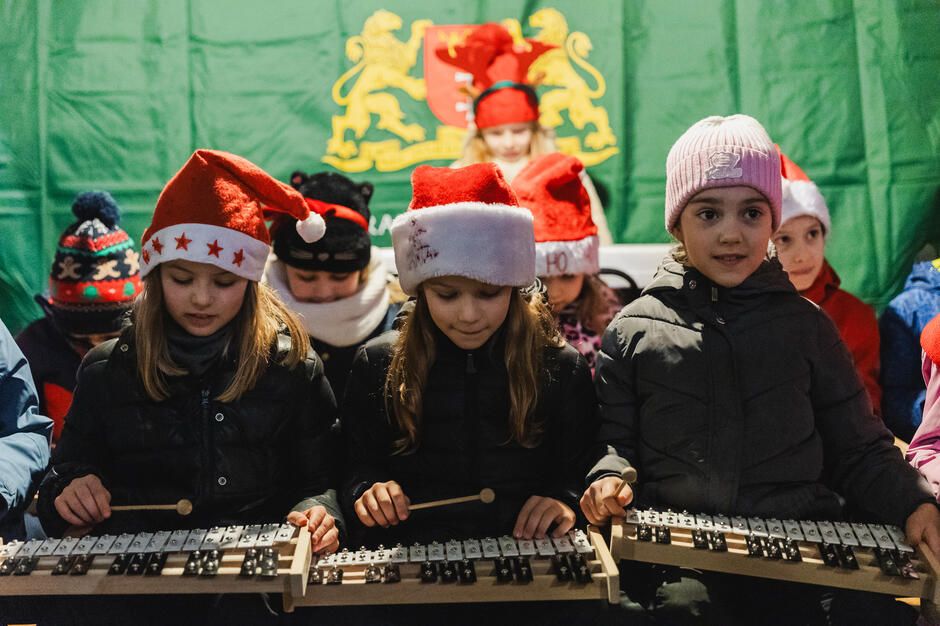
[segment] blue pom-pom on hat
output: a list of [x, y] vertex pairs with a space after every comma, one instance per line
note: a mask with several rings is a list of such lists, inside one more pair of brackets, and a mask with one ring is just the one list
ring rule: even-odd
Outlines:
[[117, 204], [111, 195], [104, 191], [91, 191], [81, 193], [77, 196], [72, 206], [72, 212], [77, 217], [79, 222], [97, 219], [110, 229], [118, 225], [120, 221], [120, 212]]

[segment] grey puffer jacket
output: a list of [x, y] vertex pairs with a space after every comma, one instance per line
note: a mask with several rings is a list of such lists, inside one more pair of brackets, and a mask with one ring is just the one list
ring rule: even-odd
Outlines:
[[596, 380], [601, 415], [600, 452], [607, 451], [588, 475], [588, 482], [619, 472], [628, 462], [638, 470], [639, 482], [634, 486], [638, 505], [701, 512], [802, 519], [841, 519], [840, 493], [861, 515], [900, 525], [919, 504], [932, 501], [925, 481], [906, 463], [880, 419], [876, 418], [848, 351], [830, 319], [813, 303], [799, 296], [776, 260], [766, 261], [737, 288], [717, 287], [706, 276], [667, 257], [642, 296], [624, 308], [607, 329], [597, 361]]

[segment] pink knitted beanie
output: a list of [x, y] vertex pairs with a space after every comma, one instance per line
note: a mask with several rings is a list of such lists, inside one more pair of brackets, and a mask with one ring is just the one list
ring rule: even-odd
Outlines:
[[702, 189], [743, 185], [752, 187], [761, 192], [771, 204], [773, 231], [779, 227], [781, 214], [781, 167], [778, 152], [763, 126], [752, 117], [738, 114], [726, 117], [712, 116], [695, 123], [678, 139], [669, 152], [666, 163], [667, 178], [665, 204], [665, 227], [672, 234], [682, 211], [689, 200]]

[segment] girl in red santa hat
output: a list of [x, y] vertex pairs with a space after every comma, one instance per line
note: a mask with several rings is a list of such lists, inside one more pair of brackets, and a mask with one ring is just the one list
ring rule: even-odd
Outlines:
[[601, 335], [621, 306], [612, 291], [600, 278], [598, 230], [592, 219], [589, 195], [582, 182], [583, 165], [574, 157], [558, 153], [536, 155], [512, 182], [521, 205], [533, 212], [536, 244], [536, 273], [546, 288], [547, 296], [564, 338], [584, 356], [593, 370], [595, 357], [600, 347]]
[[[489, 161], [496, 163], [510, 183], [535, 155], [557, 151], [553, 131], [539, 124], [538, 98], [533, 84], [526, 82], [529, 67], [542, 54], [555, 46], [531, 39], [526, 40], [526, 48], [515, 45], [511, 34], [505, 26], [494, 23], [486, 23], [475, 28], [462, 43], [453, 47], [453, 55], [446, 45], [434, 51], [441, 60], [473, 75], [473, 84], [465, 89], [472, 100], [473, 117], [469, 124], [460, 157], [453, 165], [459, 167]], [[600, 199], [588, 176], [584, 172], [582, 181], [589, 195], [592, 218], [597, 226], [600, 243], [606, 245], [613, 243]]]
[[[412, 173], [413, 198], [408, 211], [395, 219], [391, 231], [402, 290], [415, 297], [415, 306], [401, 328], [364, 344], [355, 358], [343, 402], [343, 425], [348, 463], [343, 490], [343, 504], [355, 513], [349, 530], [386, 544], [505, 535], [526, 538], [563, 535], [574, 527], [585, 458], [596, 424], [596, 405], [589, 367], [583, 357], [559, 338], [551, 314], [538, 291], [527, 288], [535, 281], [535, 247], [532, 214], [521, 206], [497, 166], [487, 162], [458, 169], [421, 166]], [[495, 491], [495, 500], [409, 512], [408, 504], [479, 493], [484, 487]]]
[[877, 319], [872, 308], [850, 293], [840, 288], [840, 279], [825, 257], [825, 247], [831, 231], [831, 220], [825, 201], [818, 188], [797, 165], [781, 153], [782, 188], [781, 223], [772, 239], [779, 259], [791, 282], [800, 294], [820, 306], [835, 323], [843, 340], [851, 352], [856, 368], [864, 383], [876, 414], [881, 415], [879, 376], [879, 355], [880, 339]]
[[[42, 525], [52, 537], [67, 531], [109, 533], [175, 528], [270, 522], [283, 518], [311, 528], [313, 550], [326, 553], [338, 547], [341, 519], [329, 480], [332, 467], [330, 428], [336, 418], [336, 401], [301, 323], [260, 281], [270, 242], [261, 205], [284, 211], [300, 221], [297, 229], [309, 241], [323, 234], [323, 219], [309, 211], [301, 195], [245, 159], [223, 152], [199, 149], [164, 188], [141, 246], [143, 291], [134, 305], [133, 323], [116, 338], [91, 349], [82, 363], [71, 409], [38, 500]], [[192, 514], [184, 518], [167, 511], [114, 512], [111, 504], [136, 505], [175, 503], [184, 498], [192, 502]]]

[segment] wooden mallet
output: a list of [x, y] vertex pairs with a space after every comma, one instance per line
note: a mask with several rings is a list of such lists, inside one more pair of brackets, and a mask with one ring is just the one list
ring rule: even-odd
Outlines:
[[493, 490], [489, 488], [484, 488], [477, 494], [468, 496], [444, 499], [409, 505], [408, 510], [410, 511], [454, 504], [474, 501], [479, 500], [487, 504], [492, 503], [495, 499], [495, 494]]
[[160, 510], [175, 510], [180, 516], [187, 516], [193, 511], [193, 505], [191, 501], [185, 498], [180, 500], [175, 504], [161, 504], [127, 505], [118, 505], [110, 507], [112, 511], [137, 511]]
[[627, 466], [621, 473], [620, 477], [622, 482], [615, 496], [615, 497], [619, 497], [625, 488], [629, 485], [633, 484], [637, 479], [637, 471], [631, 466]]

